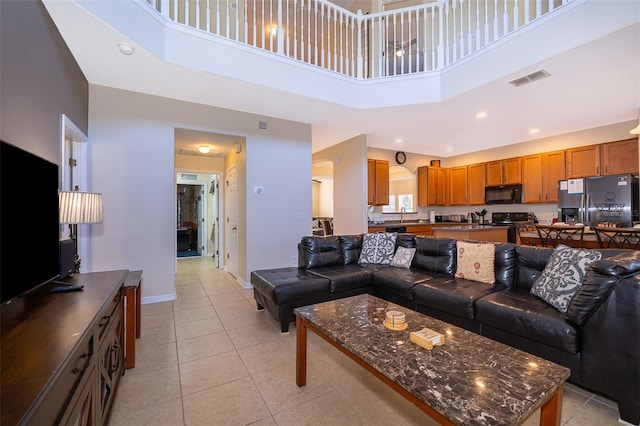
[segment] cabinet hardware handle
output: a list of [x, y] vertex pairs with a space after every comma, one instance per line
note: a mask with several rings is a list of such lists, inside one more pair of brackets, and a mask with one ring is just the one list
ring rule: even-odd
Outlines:
[[606, 165], [605, 168], [605, 173], [608, 173], [608, 165]]
[[596, 174], [600, 175], [598, 174], [600, 174], [600, 169], [599, 171], [600, 167], [598, 165], [596, 168]]
[[99, 324], [99, 328], [100, 326], [101, 328], [106, 326], [109, 324], [111, 317], [111, 315], [107, 315], [109, 316], [103, 316]]

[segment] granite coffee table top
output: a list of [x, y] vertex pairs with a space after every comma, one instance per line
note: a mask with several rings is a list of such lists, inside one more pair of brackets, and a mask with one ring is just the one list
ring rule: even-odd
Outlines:
[[[366, 294], [294, 309], [296, 314], [331, 339], [426, 404], [456, 424], [463, 425], [511, 425], [520, 424], [543, 404], [545, 400], [559, 388], [570, 375], [568, 368], [392, 303]], [[446, 335], [445, 344], [428, 350], [410, 342], [410, 332], [419, 330], [426, 327]], [[385, 309], [395, 307], [406, 315], [408, 330], [394, 331], [384, 328]]]

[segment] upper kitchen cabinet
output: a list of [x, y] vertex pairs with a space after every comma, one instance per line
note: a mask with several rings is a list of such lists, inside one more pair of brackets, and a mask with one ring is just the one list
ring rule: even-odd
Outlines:
[[566, 177], [569, 179], [596, 176], [600, 175], [600, 145], [592, 145], [568, 149], [566, 151]]
[[638, 174], [639, 170], [638, 138], [631, 139], [602, 144], [601, 149], [602, 166], [601, 175], [607, 175], [624, 174], [628, 173], [633, 174]]
[[518, 157], [508, 159], [492, 161], [486, 163], [486, 186], [494, 186], [508, 184], [522, 183], [522, 159]]
[[418, 206], [424, 207], [425, 206], [448, 205], [448, 169], [435, 166], [423, 166], [417, 168], [418, 180]]
[[389, 161], [383, 160], [368, 159], [368, 205], [389, 205]]
[[485, 178], [485, 163], [481, 163], [479, 164], [474, 164], [467, 166], [468, 188], [468, 205], [483, 205], [485, 202], [484, 198]]
[[468, 201], [467, 194], [468, 181], [467, 176], [467, 165], [463, 166], [459, 166], [450, 168], [450, 174], [451, 190], [450, 194], [451, 200], [451, 205], [467, 205]]
[[557, 202], [557, 189], [558, 181], [565, 179], [565, 150], [560, 151], [556, 151], [522, 157], [523, 197], [523, 203], [552, 203]]

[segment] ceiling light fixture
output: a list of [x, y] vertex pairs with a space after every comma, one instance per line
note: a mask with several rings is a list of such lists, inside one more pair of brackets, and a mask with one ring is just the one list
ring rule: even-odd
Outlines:
[[487, 117], [489, 115], [485, 112], [478, 112], [475, 116], [476, 119], [482, 119]]
[[210, 147], [206, 146], [200, 146], [197, 150], [203, 154], [208, 154], [210, 151]]
[[540, 131], [540, 130], [536, 128], [533, 128], [529, 130], [529, 134], [534, 135], [539, 133]]
[[125, 55], [129, 56], [133, 54], [135, 50], [134, 47], [126, 43], [119, 43], [118, 46], [119, 49], [122, 54]]

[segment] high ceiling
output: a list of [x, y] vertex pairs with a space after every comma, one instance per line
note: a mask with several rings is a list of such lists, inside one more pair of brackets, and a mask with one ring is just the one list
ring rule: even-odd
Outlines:
[[[272, 117], [312, 124], [312, 145], [315, 152], [360, 134], [367, 134], [368, 146], [373, 147], [446, 157], [612, 124], [638, 120], [640, 102], [640, 2], [611, 1], [607, 7], [634, 4], [628, 23], [614, 30], [602, 30], [591, 38], [575, 39], [584, 23], [564, 27], [564, 33], [553, 34], [558, 45], [572, 43], [572, 48], [543, 57], [538, 52], [546, 48], [552, 51], [548, 38], [541, 38], [536, 49], [499, 46], [493, 49], [496, 67], [475, 68], [471, 61], [441, 75], [441, 101], [372, 108], [360, 108], [310, 97], [279, 87], [268, 86], [166, 62], [109, 26], [74, 1], [43, 0], [45, 5], [90, 84], [101, 85], [217, 106]], [[206, 132], [193, 139], [193, 132], [176, 132], [177, 148], [195, 149], [202, 144], [221, 144], [229, 148], [238, 140], [216, 140], [216, 134], [206, 141]], [[551, 77], [517, 88], [507, 82], [540, 69], [546, 70]], [[133, 56], [123, 56], [115, 47], [124, 40], [137, 47]], [[463, 84], [481, 73], [487, 74], [487, 68], [493, 73], [480, 84]], [[362, 89], [375, 93], [378, 84], [364, 84]], [[486, 118], [475, 118], [478, 112], [486, 112]], [[542, 37], [534, 32], [529, 37]], [[519, 43], [517, 37], [509, 43]], [[529, 133], [535, 127], [538, 133]]]

